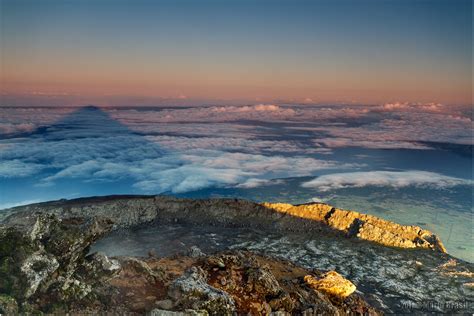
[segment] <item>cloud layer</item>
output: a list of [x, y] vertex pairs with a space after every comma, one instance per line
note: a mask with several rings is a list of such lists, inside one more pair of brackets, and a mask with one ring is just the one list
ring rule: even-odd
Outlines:
[[398, 172], [392, 171], [369, 171], [365, 172], [359, 172], [337, 173], [325, 175], [318, 177], [313, 180], [303, 183], [301, 187], [316, 189], [320, 191], [326, 191], [345, 188], [357, 188], [370, 186], [400, 188], [411, 186], [438, 188], [446, 188], [461, 185], [472, 185], [472, 181], [468, 180], [445, 176], [437, 173], [422, 171], [402, 171]]
[[[126, 179], [136, 188], [145, 192], [183, 192], [217, 186], [234, 186], [249, 188], [272, 184], [271, 179], [301, 176], [314, 176], [322, 170], [340, 169], [356, 171], [363, 165], [345, 163], [333, 154], [333, 148], [344, 147], [426, 149], [432, 148], [420, 141], [433, 141], [472, 144], [472, 122], [470, 109], [433, 104], [411, 104], [398, 102], [377, 106], [355, 106], [337, 105], [329, 106], [268, 104], [154, 108], [105, 108], [101, 109], [53, 108], [3, 108], [0, 120], [0, 177], [6, 179], [36, 176], [40, 186], [51, 186], [62, 179], [77, 179], [81, 181], [114, 181]], [[383, 185], [402, 185], [404, 180], [416, 185], [416, 179], [428, 185], [435, 175], [418, 174], [409, 181], [405, 173], [403, 179], [395, 174], [369, 174]], [[359, 183], [347, 175], [332, 179], [336, 186], [355, 186]], [[316, 179], [312, 185], [324, 187], [324, 176]], [[448, 179], [437, 177], [433, 183], [449, 183]]]
[[[233, 186], [252, 187], [269, 184], [270, 179], [294, 176], [308, 176], [319, 170], [327, 169], [356, 167], [356, 165], [313, 157], [315, 153], [327, 154], [326, 150], [321, 148], [305, 148], [299, 141], [292, 139], [262, 139], [268, 131], [264, 128], [259, 131], [246, 125], [231, 124], [227, 125], [185, 124], [181, 130], [174, 123], [156, 127], [146, 113], [137, 120], [136, 110], [122, 110], [128, 112], [136, 113], [128, 118], [130, 124], [121, 123], [103, 111], [93, 108], [85, 108], [63, 115], [53, 123], [36, 129], [27, 137], [8, 137], [1, 142], [2, 154], [0, 160], [0, 178], [19, 178], [33, 176], [38, 178], [37, 186], [49, 187], [61, 180], [107, 182], [125, 180], [130, 181], [133, 187], [145, 192], [160, 193], [166, 192], [181, 193], [211, 187]], [[229, 108], [226, 112], [245, 113], [249, 111], [266, 112], [278, 111], [280, 107], [267, 105], [258, 105], [254, 107]], [[47, 114], [55, 109], [44, 109]], [[137, 124], [144, 129], [133, 129]]]

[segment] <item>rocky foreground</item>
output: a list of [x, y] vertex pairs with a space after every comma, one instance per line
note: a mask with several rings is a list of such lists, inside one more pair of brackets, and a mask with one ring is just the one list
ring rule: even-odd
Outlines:
[[[415, 226], [403, 226], [374, 217], [317, 203], [295, 206], [287, 204], [256, 203], [239, 200], [194, 200], [165, 197], [130, 197], [122, 196], [42, 203], [6, 210], [7, 216], [0, 221], [0, 313], [12, 314], [30, 312], [61, 313], [98, 313], [107, 312], [125, 314], [180, 315], [284, 314], [376, 315], [385, 312], [470, 312], [474, 301], [472, 296], [474, 270], [472, 265], [450, 257], [439, 239], [432, 233]], [[205, 225], [220, 227], [236, 233], [242, 228], [255, 230], [266, 235], [265, 239], [254, 237], [233, 241], [226, 250], [205, 254], [196, 246], [163, 258], [150, 251], [148, 257], [109, 256], [89, 250], [106, 238], [125, 236], [129, 229], [158, 229], [182, 224], [197, 231]], [[290, 245], [291, 236], [303, 237], [303, 242]], [[428, 304], [435, 299], [439, 304]]]

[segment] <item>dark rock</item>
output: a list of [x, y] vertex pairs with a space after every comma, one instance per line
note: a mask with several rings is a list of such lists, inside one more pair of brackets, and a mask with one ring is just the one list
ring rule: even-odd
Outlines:
[[204, 310], [200, 311], [192, 310], [186, 310], [182, 312], [169, 311], [167, 310], [153, 309], [149, 314], [149, 316], [208, 316], [209, 314]]
[[201, 250], [201, 249], [196, 246], [191, 246], [187, 254], [189, 256], [193, 258], [195, 258], [204, 257], [205, 255]]
[[174, 305], [173, 301], [169, 299], [164, 299], [166, 300], [156, 301], [155, 304], [156, 306], [161, 309], [166, 310], [171, 310], [174, 306]]
[[251, 289], [266, 296], [277, 296], [282, 290], [278, 282], [275, 277], [267, 267], [263, 266], [264, 267], [257, 267], [248, 269], [246, 273], [247, 278], [249, 286], [250, 284]]
[[[78, 273], [80, 269], [84, 273], [87, 269], [81, 264], [88, 261], [91, 265], [97, 258], [86, 259], [86, 255], [91, 244], [112, 228], [112, 224], [109, 219], [100, 218], [78, 219], [80, 218], [59, 219], [54, 215], [36, 213], [8, 227], [0, 228], [0, 293], [8, 293], [21, 303], [31, 298], [42, 302], [41, 297], [48, 296], [50, 300], [65, 300], [82, 298], [91, 292], [91, 284], [83, 283]], [[101, 264], [105, 264], [106, 260], [103, 255]], [[94, 280], [99, 280], [99, 274]]]
[[235, 311], [235, 304], [233, 299], [225, 292], [211, 286], [207, 282], [207, 273], [199, 267], [191, 267], [184, 275], [173, 282], [169, 288], [168, 295], [177, 303], [175, 304], [183, 309], [193, 309], [195, 310], [204, 309], [208, 311], [210, 315], [232, 315]]
[[11, 315], [15, 315], [19, 313], [18, 305], [16, 301], [13, 297], [6, 295], [0, 294], [0, 314]]

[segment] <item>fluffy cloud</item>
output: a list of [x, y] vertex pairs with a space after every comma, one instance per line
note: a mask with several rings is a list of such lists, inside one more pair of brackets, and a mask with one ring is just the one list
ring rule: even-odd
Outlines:
[[0, 135], [3, 134], [12, 134], [19, 133], [30, 132], [36, 128], [35, 124], [29, 123], [0, 123]]
[[[116, 108], [80, 110], [69, 108], [5, 108], [0, 119], [0, 177], [7, 178], [37, 175], [41, 177], [40, 185], [52, 185], [60, 179], [78, 179], [77, 181], [111, 181], [128, 178], [138, 189], [149, 192], [181, 192], [215, 186], [227, 186], [254, 187], [271, 184], [271, 179], [295, 176], [310, 176], [321, 170], [340, 168], [357, 169], [360, 165], [347, 165], [337, 161], [338, 157], [329, 156], [332, 147], [345, 147], [429, 149], [428, 145], [417, 143], [421, 141], [434, 141], [472, 144], [472, 122], [469, 117], [469, 110], [433, 104], [415, 105], [401, 103], [381, 106], [347, 106], [343, 105], [325, 106], [288, 106], [271, 104], [208, 106], [181, 108]], [[15, 138], [14, 133], [32, 132], [30, 137]]]
[[236, 134], [223, 137], [222, 132], [220, 136], [206, 136], [198, 137], [162, 135], [158, 136], [149, 136], [147, 139], [168, 150], [183, 151], [203, 149], [216, 150], [222, 150], [235, 152], [254, 153], [263, 154], [261, 153], [308, 154], [313, 154], [317, 153], [324, 154], [332, 153], [330, 149], [313, 146], [308, 146], [297, 141], [293, 140], [274, 140], [260, 139], [250, 138], [249, 135], [239, 135], [239, 131]]
[[156, 171], [152, 175], [141, 181], [135, 183], [134, 186], [144, 191], [161, 193], [166, 192], [180, 193], [207, 188], [208, 187], [236, 184], [245, 174], [245, 172], [235, 169], [217, 169], [191, 165], [184, 165], [175, 168], [171, 168], [166, 170]]
[[431, 149], [427, 146], [418, 142], [441, 142], [461, 144], [473, 144], [472, 135], [472, 123], [471, 119], [463, 115], [457, 115], [438, 113], [414, 112], [407, 112], [387, 113], [377, 114], [378, 119], [362, 124], [354, 124], [358, 121], [350, 122], [344, 126], [335, 126], [325, 125], [316, 127], [312, 129], [313, 131], [326, 134], [324, 137], [315, 137], [313, 141], [317, 144], [321, 144], [328, 147], [342, 147], [353, 146], [369, 148], [396, 148], [419, 149]]
[[[63, 133], [59, 127], [48, 128], [49, 132], [37, 135], [31, 138], [11, 139], [1, 145], [2, 154], [0, 161], [0, 177], [14, 177], [40, 175], [41, 179], [37, 186], [51, 186], [60, 179], [77, 179], [77, 181], [115, 181], [119, 179], [130, 179], [139, 190], [155, 193], [170, 192], [178, 193], [215, 186], [226, 186], [243, 184], [256, 186], [249, 179], [261, 179], [261, 184], [271, 178], [304, 175], [310, 175], [319, 170], [353, 166], [306, 156], [307, 153], [296, 144], [285, 141], [263, 141], [252, 139], [217, 137], [206, 138], [163, 136], [145, 136], [124, 133], [114, 122], [108, 123], [100, 117], [99, 122], [81, 121], [71, 122]], [[277, 154], [278, 151], [298, 153], [293, 156]], [[261, 154], [270, 151], [274, 154]]]
[[442, 175], [437, 173], [421, 171], [402, 171], [398, 172], [392, 171], [368, 171], [366, 172], [359, 172], [339, 173], [324, 175], [302, 184], [302, 187], [313, 188], [322, 191], [345, 188], [373, 186], [386, 186], [395, 188], [399, 188], [411, 186], [441, 188], [445, 188], [460, 185], [472, 185], [472, 181]]
[[[354, 146], [372, 148], [390, 148], [429, 149], [426, 145], [416, 142], [442, 142], [466, 144], [472, 144], [472, 110], [467, 107], [450, 106], [433, 103], [408, 103], [396, 102], [378, 106], [346, 105], [322, 106], [284, 106], [272, 105], [199, 107], [182, 109], [167, 109], [160, 111], [115, 110], [110, 112], [111, 116], [129, 126], [132, 130], [144, 133], [169, 134], [185, 136], [194, 135], [215, 137], [215, 135], [245, 139], [252, 138], [269, 139], [284, 130], [300, 138], [313, 136], [313, 148], [320, 146], [329, 147]], [[252, 125], [247, 122], [262, 122]]]
[[284, 182], [283, 180], [271, 180], [265, 179], [251, 178], [242, 183], [236, 186], [239, 188], [254, 188], [258, 187], [272, 185], [285, 183]]
[[43, 179], [42, 186], [63, 178], [74, 178], [93, 179], [97, 181], [110, 179], [131, 178], [135, 181], [134, 186], [142, 190], [158, 193], [167, 192], [180, 193], [214, 186], [243, 185], [250, 185], [256, 176], [263, 178], [261, 184], [269, 178], [310, 175], [315, 171], [323, 169], [330, 169], [343, 166], [347, 167], [351, 165], [339, 164], [335, 162], [319, 160], [313, 158], [299, 157], [268, 156], [207, 150], [200, 150], [192, 152], [172, 152], [166, 153], [160, 157], [141, 159], [137, 157], [132, 161], [113, 159], [92, 159], [81, 162], [71, 161], [68, 166], [53, 175]]
[[382, 111], [395, 112], [399, 111], [404, 112], [448, 112], [451, 110], [444, 105], [439, 103], [420, 103], [398, 102], [391, 103], [386, 103], [376, 108], [376, 110]]
[[67, 107], [57, 108], [38, 108], [6, 107], [1, 109], [2, 113], [0, 117], [0, 135], [30, 132], [42, 125], [50, 124], [60, 119], [65, 115], [74, 111], [76, 109]]
[[[213, 107], [209, 110], [216, 112], [226, 112], [230, 113], [235, 112], [233, 113], [246, 112], [252, 112], [256, 111], [258, 112], [269, 111], [274, 112], [279, 111], [283, 111], [283, 110], [280, 106], [272, 104], [256, 104], [258, 105], [248, 106], [225, 106]], [[295, 114], [294, 110], [290, 109], [286, 109], [288, 115], [289, 114]]]
[[215, 122], [229, 122], [243, 120], [252, 120], [275, 121], [291, 119], [299, 114], [295, 109], [272, 104], [258, 104], [256, 105], [250, 105], [236, 106], [232, 105], [220, 106], [177, 108], [166, 108], [159, 111], [153, 110], [123, 110], [117, 109], [109, 110], [108, 113], [114, 118], [127, 125], [138, 127], [144, 123], [171, 123], [202, 122], [206, 123]]
[[42, 164], [32, 163], [22, 161], [18, 159], [13, 159], [15, 160], [0, 161], [0, 178], [7, 178], [24, 177], [32, 175], [37, 173], [45, 168]]
[[[117, 132], [126, 133], [132, 131], [144, 135], [164, 137], [179, 136], [185, 137], [194, 136], [213, 138], [218, 142], [217, 137], [227, 137], [233, 143], [251, 140], [274, 142], [275, 146], [267, 146], [267, 148], [288, 147], [291, 152], [301, 152], [302, 147], [309, 153], [321, 144], [325, 147], [355, 146], [374, 148], [411, 148], [427, 149], [426, 145], [415, 144], [419, 141], [430, 141], [472, 144], [472, 109], [468, 107], [451, 106], [434, 103], [417, 103], [395, 102], [378, 106], [346, 105], [317, 106], [313, 105], [297, 105], [287, 106], [272, 104], [205, 106], [181, 108], [106, 108], [102, 110], [108, 115], [102, 117], [106, 121], [115, 120], [121, 123], [117, 125], [115, 130], [110, 126], [100, 131], [101, 126], [106, 125], [96, 121], [94, 126], [85, 126], [80, 130], [71, 130], [59, 129], [57, 134], [51, 136], [68, 138], [93, 136], [92, 132], [104, 136], [105, 132], [115, 137]], [[6, 108], [0, 121], [0, 135], [28, 132], [40, 126], [49, 126], [64, 119], [75, 108]], [[296, 145], [301, 149], [295, 150], [295, 143], [305, 137], [312, 136], [314, 140], [311, 147]], [[283, 140], [282, 128], [292, 135]], [[75, 112], [74, 117], [78, 121], [81, 115]]]

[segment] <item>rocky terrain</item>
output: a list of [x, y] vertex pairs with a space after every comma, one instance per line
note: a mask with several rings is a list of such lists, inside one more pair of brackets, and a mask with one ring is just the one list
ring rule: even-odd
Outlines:
[[[0, 313], [13, 314], [20, 312], [73, 313], [93, 313], [102, 312], [163, 315], [289, 314], [374, 315], [382, 313], [423, 312], [468, 313], [473, 310], [473, 265], [449, 256], [438, 238], [430, 232], [415, 226], [403, 226], [371, 216], [316, 203], [295, 206], [287, 204], [256, 203], [239, 200], [192, 200], [158, 196], [117, 196], [42, 203], [6, 210], [0, 224]], [[133, 236], [132, 231], [149, 235], [150, 243], [142, 243], [143, 253], [138, 256], [125, 253], [114, 255], [121, 242]], [[172, 242], [184, 241], [186, 236], [193, 236], [185, 241], [200, 246], [174, 247]], [[154, 248], [167, 247], [172, 251], [163, 256]], [[161, 234], [166, 235], [168, 239], [153, 238]]]

